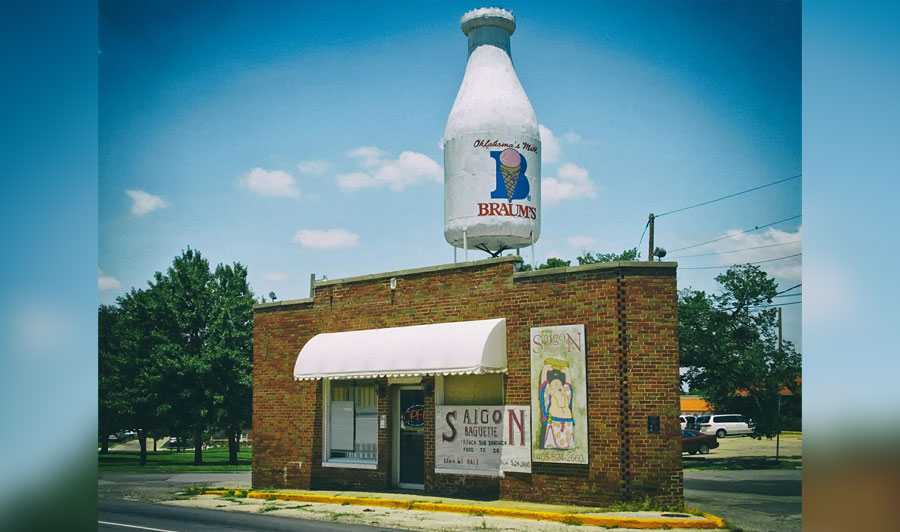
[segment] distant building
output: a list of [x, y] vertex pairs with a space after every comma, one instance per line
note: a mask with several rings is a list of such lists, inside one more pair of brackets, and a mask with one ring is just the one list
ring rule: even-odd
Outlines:
[[682, 414], [689, 415], [700, 415], [713, 413], [713, 407], [702, 398], [696, 395], [682, 395], [680, 398], [680, 409]]

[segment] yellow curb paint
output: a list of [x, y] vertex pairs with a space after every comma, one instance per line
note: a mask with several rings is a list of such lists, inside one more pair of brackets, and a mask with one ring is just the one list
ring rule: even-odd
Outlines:
[[[332, 504], [383, 507], [387, 508], [465, 514], [558, 522], [572, 524], [640, 529], [665, 529], [670, 528], [715, 529], [724, 527], [724, 520], [711, 514], [703, 513], [703, 518], [689, 519], [659, 519], [618, 517], [537, 511], [516, 509], [487, 507], [411, 501], [395, 499], [370, 498], [299, 493], [259, 492], [249, 491], [246, 498], [259, 499], [271, 499], [301, 502], [308, 502]], [[242, 488], [230, 489], [207, 490], [202, 493], [209, 495], [226, 495], [230, 491], [244, 491]]]
[[720, 528], [725, 526], [724, 520], [722, 519], [717, 516], [707, 513], [703, 512], [702, 515], [708, 519], [716, 522], [718, 527], [720, 527]]

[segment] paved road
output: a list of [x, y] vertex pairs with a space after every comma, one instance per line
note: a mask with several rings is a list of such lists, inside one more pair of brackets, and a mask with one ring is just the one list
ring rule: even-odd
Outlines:
[[712, 513], [749, 532], [799, 532], [801, 528], [801, 470], [752, 470], [730, 471], [697, 471], [685, 470], [684, 475], [684, 486], [685, 504]]
[[247, 532], [251, 531], [270, 532], [304, 531], [315, 532], [381, 532], [389, 529], [321, 521], [300, 520], [296, 518], [171, 506], [107, 499], [99, 499], [98, 504], [98, 530], [119, 532], [128, 531], [183, 532]]
[[[712, 513], [747, 531], [760, 532], [772, 531], [799, 532], [801, 528], [801, 470], [686, 471], [684, 471], [686, 504]], [[177, 493], [190, 486], [210, 485], [236, 487], [250, 487], [250, 472], [232, 473], [209, 473], [156, 474], [106, 473], [99, 475], [98, 492], [101, 498], [125, 499], [152, 502], [164, 501], [178, 498]], [[161, 526], [156, 528], [179, 531], [187, 529]]]

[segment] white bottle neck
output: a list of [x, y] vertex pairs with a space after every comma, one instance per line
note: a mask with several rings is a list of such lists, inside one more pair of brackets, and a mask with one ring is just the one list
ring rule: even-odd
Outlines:
[[510, 34], [508, 30], [504, 28], [496, 26], [481, 26], [471, 30], [468, 34], [468, 57], [471, 57], [474, 50], [480, 46], [487, 45], [496, 47], [502, 50], [511, 58], [510, 47]]

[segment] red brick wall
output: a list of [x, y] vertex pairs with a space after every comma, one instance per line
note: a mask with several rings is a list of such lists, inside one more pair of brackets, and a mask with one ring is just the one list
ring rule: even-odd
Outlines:
[[[534, 463], [532, 474], [508, 474], [503, 478], [434, 474], [434, 422], [426, 424], [425, 485], [428, 493], [589, 505], [648, 497], [664, 504], [683, 504], [680, 452], [676, 283], [674, 263], [626, 263], [544, 271], [533, 274], [513, 274], [514, 264], [510, 259], [496, 259], [437, 271], [398, 273], [397, 289], [391, 293], [388, 276], [318, 283], [314, 303], [257, 307], [255, 315], [253, 428], [254, 432], [253, 485], [258, 488], [277, 486], [307, 489], [320, 488], [382, 490], [391, 486], [391, 390], [379, 400], [379, 412], [388, 414], [388, 427], [379, 431], [378, 470], [322, 468], [321, 383], [291, 380], [297, 353], [317, 333], [506, 317], [508, 370], [506, 404], [530, 404], [530, 327], [577, 324], [585, 325], [589, 439], [589, 465]], [[661, 434], [647, 434], [647, 419], [651, 414], [660, 416]], [[426, 392], [426, 419], [434, 419], [434, 397]], [[425, 378], [426, 388], [433, 387], [433, 379]]]

